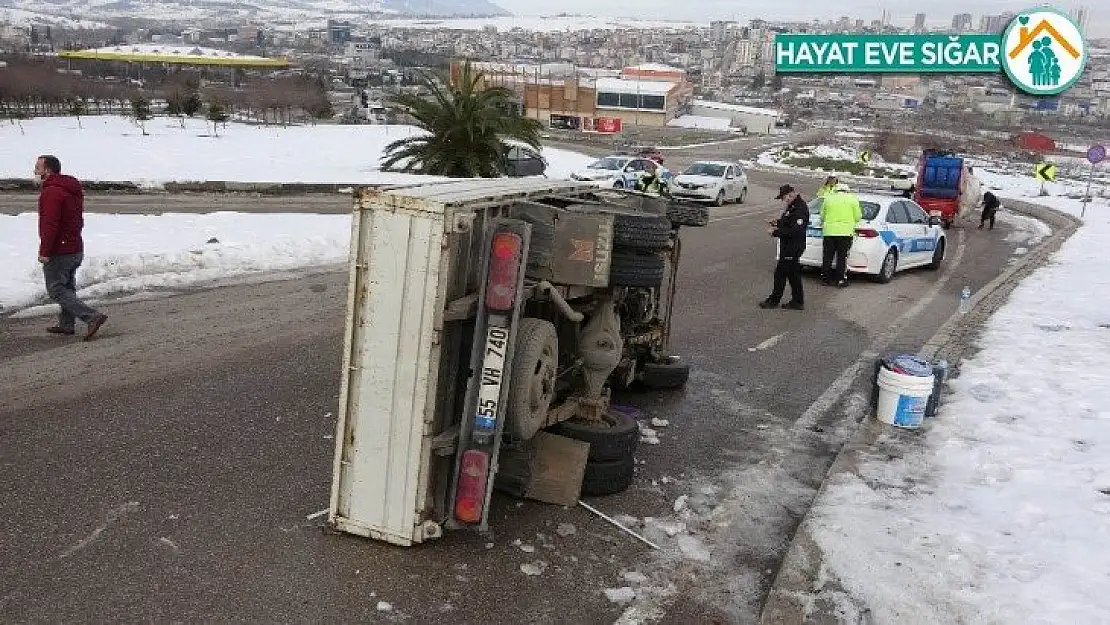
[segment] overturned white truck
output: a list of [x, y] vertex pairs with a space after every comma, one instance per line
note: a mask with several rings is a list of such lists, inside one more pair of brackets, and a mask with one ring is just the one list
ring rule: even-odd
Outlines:
[[[573, 497], [617, 493], [632, 484], [639, 433], [636, 421], [610, 407], [611, 387], [677, 388], [687, 383], [689, 364], [669, 351], [670, 320], [681, 248], [677, 225], [706, 225], [707, 209], [630, 193], [597, 189], [596, 185], [535, 179], [458, 180], [390, 190], [364, 189], [355, 193], [346, 335], [329, 522], [335, 529], [406, 546], [442, 536], [443, 528], [485, 528], [494, 485], [518, 496], [563, 470], [572, 481]], [[581, 463], [559, 462], [579, 452]], [[552, 443], [570, 440], [576, 448]]]

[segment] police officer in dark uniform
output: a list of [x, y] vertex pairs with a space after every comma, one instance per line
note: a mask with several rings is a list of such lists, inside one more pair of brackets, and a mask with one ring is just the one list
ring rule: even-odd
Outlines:
[[798, 192], [791, 185], [782, 185], [776, 198], [785, 202], [787, 207], [778, 220], [770, 221], [769, 234], [779, 239], [779, 259], [774, 272], [774, 285], [772, 294], [759, 304], [761, 308], [769, 309], [778, 307], [785, 290], [786, 282], [790, 283], [792, 298], [781, 307], [796, 310], [804, 310], [804, 302], [800, 260], [806, 245], [806, 234], [810, 219], [809, 207]]

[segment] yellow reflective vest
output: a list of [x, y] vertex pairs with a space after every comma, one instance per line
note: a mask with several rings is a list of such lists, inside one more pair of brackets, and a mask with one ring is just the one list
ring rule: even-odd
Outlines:
[[820, 210], [820, 215], [822, 224], [823, 236], [854, 236], [857, 224], [862, 220], [862, 208], [858, 199], [854, 194], [843, 192], [834, 192], [823, 197]]

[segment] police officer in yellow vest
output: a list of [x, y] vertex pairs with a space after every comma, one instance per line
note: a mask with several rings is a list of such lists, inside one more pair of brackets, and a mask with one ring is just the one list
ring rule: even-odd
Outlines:
[[824, 183], [818, 190], [815, 197], [824, 197], [833, 193], [836, 186], [839, 182], [838, 178], [835, 176], [828, 176]]
[[658, 195], [669, 196], [669, 191], [666, 182], [662, 180], [658, 165], [653, 161], [649, 161], [645, 174], [637, 180], [635, 190], [652, 195]]
[[855, 234], [857, 225], [862, 218], [862, 208], [858, 199], [846, 184], [838, 183], [830, 194], [823, 196], [820, 211], [820, 215], [823, 233], [823, 254], [822, 273], [825, 284], [834, 284], [839, 287], [847, 287], [847, 260]]

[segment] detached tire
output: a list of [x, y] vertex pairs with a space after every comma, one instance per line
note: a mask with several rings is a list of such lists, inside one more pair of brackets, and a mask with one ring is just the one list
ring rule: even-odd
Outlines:
[[679, 356], [668, 356], [659, 362], [649, 361], [642, 364], [639, 382], [647, 388], [658, 390], [670, 390], [684, 387], [689, 380], [690, 372], [690, 364]]
[[635, 475], [635, 461], [633, 456], [625, 459], [607, 462], [587, 463], [582, 484], [581, 492], [582, 496], [602, 496], [615, 494], [625, 491], [633, 484]]
[[692, 203], [685, 203], [671, 202], [667, 208], [667, 217], [673, 224], [683, 226], [704, 227], [708, 225], [709, 221], [709, 210], [708, 206]]
[[663, 250], [669, 245], [671, 239], [672, 225], [668, 217], [656, 215], [631, 215], [614, 213], [613, 244], [614, 248], [625, 248], [647, 250]]
[[664, 280], [666, 271], [666, 263], [663, 257], [655, 253], [640, 253], [618, 250], [613, 253], [611, 264], [610, 286], [622, 286], [652, 288], [661, 286]]
[[506, 427], [516, 440], [529, 441], [544, 424], [555, 393], [555, 385], [558, 369], [558, 338], [555, 326], [547, 320], [533, 318], [522, 318], [518, 328], [509, 383], [506, 412]]
[[603, 463], [627, 460], [633, 458], [640, 439], [640, 433], [638, 423], [628, 415], [610, 409], [603, 417], [602, 423], [574, 420], [565, 421], [548, 428], [551, 433], [588, 443], [590, 447], [588, 459], [588, 463]]

